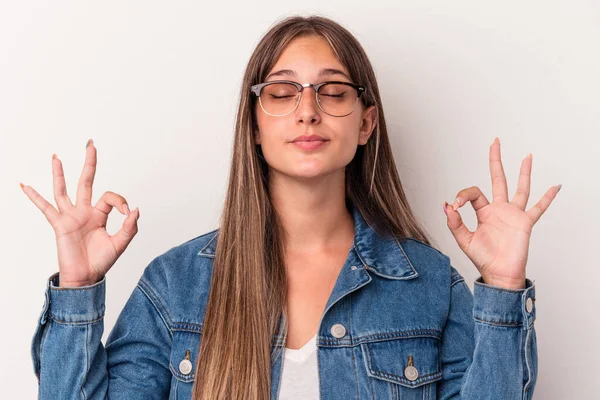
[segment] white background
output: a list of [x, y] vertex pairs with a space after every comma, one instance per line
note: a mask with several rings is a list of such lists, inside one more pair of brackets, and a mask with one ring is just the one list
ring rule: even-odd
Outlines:
[[[478, 271], [458, 247], [446, 225], [442, 202], [452, 201], [459, 190], [477, 184], [491, 200], [488, 151], [495, 136], [500, 138], [510, 197], [514, 195], [521, 161], [530, 151], [533, 155], [532, 189], [528, 209], [553, 185], [564, 184], [561, 192], [533, 229], [527, 275], [536, 282], [537, 332], [540, 365], [535, 399], [593, 398], [597, 393], [599, 319], [600, 163], [600, 7], [597, 1], [328, 1], [299, 2], [276, 1], [203, 4], [199, 1], [1, 2], [0, 7], [0, 178], [1, 188], [0, 253], [2, 258], [0, 398], [34, 399], [38, 390], [30, 354], [30, 343], [41, 311], [47, 277], [58, 270], [54, 234], [47, 220], [19, 188], [19, 181], [32, 186], [54, 205], [51, 174], [51, 153], [63, 160], [68, 192], [74, 198], [88, 138], [93, 138], [98, 150], [98, 168], [94, 185], [93, 205], [107, 189], [126, 196], [131, 208], [140, 207], [139, 233], [108, 275], [104, 341], [147, 263], [168, 249], [217, 227], [228, 173], [234, 120], [242, 75], [253, 48], [272, 23], [288, 15], [315, 13], [335, 19], [353, 32], [365, 48], [376, 71], [394, 153], [405, 190], [416, 213], [472, 287]], [[107, 231], [116, 232], [124, 217], [113, 209]], [[460, 211], [469, 227], [475, 229], [474, 212], [469, 205]]]

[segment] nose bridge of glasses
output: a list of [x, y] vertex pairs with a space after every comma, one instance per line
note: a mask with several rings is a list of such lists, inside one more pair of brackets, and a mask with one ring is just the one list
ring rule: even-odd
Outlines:
[[318, 95], [317, 91], [314, 86], [316, 86], [316, 85], [309, 83], [304, 83], [300, 85], [303, 87], [299, 90], [298, 99], [296, 103], [297, 108], [301, 101], [302, 102], [304, 97], [307, 97], [302, 95], [304, 94], [304, 93], [307, 88], [311, 87], [314, 91], [315, 92], [313, 96], [307, 96], [312, 98], [318, 104], [316, 97]]

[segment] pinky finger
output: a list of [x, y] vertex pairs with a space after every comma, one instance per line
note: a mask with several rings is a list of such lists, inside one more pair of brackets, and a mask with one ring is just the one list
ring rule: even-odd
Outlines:
[[21, 182], [20, 185], [23, 191], [28, 197], [45, 216], [53, 227], [57, 221], [59, 217], [59, 212], [47, 201], [43, 197], [37, 193], [37, 191], [30, 186], [24, 185]]
[[560, 190], [563, 185], [558, 185], [550, 188], [538, 202], [538, 203], [533, 206], [527, 213], [532, 220], [534, 225], [548, 208]]

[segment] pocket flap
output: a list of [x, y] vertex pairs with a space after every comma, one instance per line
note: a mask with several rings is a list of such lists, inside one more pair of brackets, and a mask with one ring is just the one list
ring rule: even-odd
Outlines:
[[362, 343], [361, 346], [368, 375], [373, 377], [413, 388], [441, 379], [443, 375], [441, 370], [440, 347], [440, 340], [432, 337], [412, 337], [390, 339], [382, 341]]
[[190, 331], [174, 331], [170, 359], [170, 369], [173, 375], [179, 380], [183, 382], [193, 382], [195, 375], [197, 357], [199, 350], [201, 333]]

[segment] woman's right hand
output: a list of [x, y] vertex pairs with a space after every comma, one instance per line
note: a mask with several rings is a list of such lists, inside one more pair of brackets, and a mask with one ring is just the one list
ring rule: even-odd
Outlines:
[[[30, 186], [21, 185], [24, 192], [44, 215], [54, 229], [58, 251], [59, 287], [78, 287], [90, 285], [101, 281], [107, 272], [125, 250], [138, 231], [137, 221], [139, 217], [139, 208], [130, 212], [125, 198], [113, 192], [106, 191], [93, 208], [91, 204], [92, 186], [96, 170], [97, 152], [91, 138], [87, 144], [85, 161], [78, 185], [75, 206], [67, 195], [63, 170], [61, 161], [53, 154], [52, 165], [54, 196], [58, 210], [41, 196]], [[107, 217], [114, 206], [123, 214], [127, 215], [120, 230], [111, 237], [106, 230]]]

